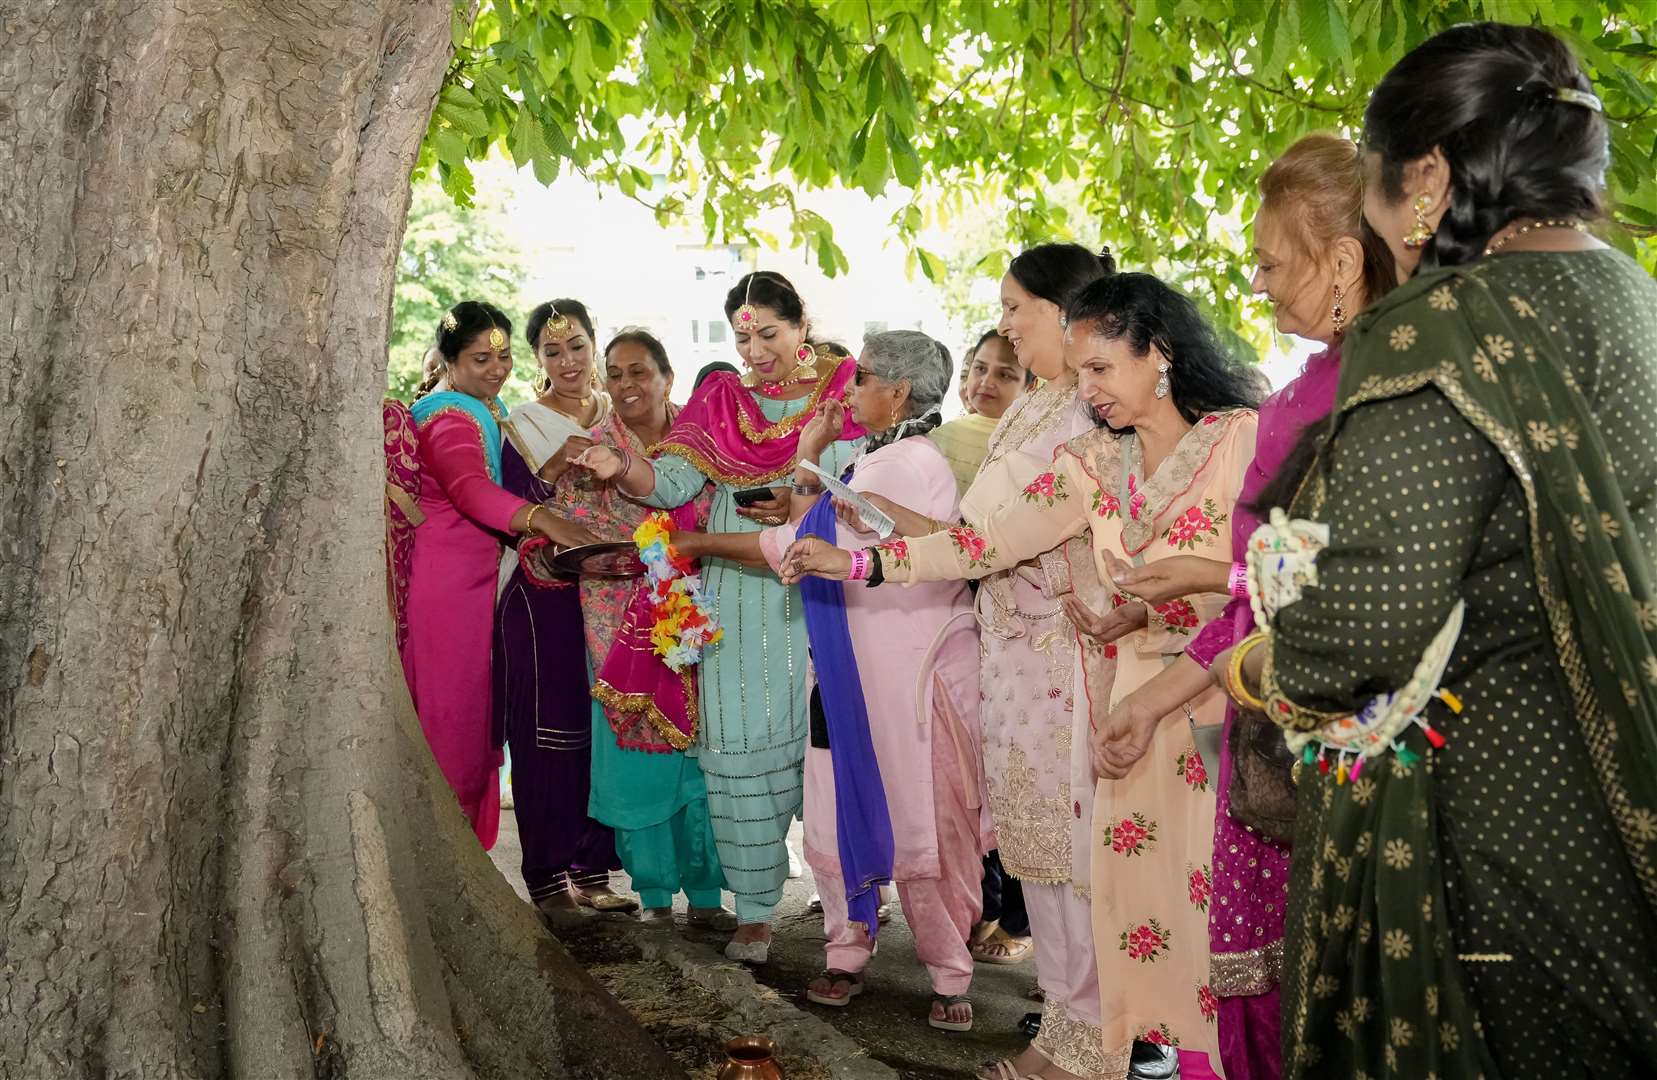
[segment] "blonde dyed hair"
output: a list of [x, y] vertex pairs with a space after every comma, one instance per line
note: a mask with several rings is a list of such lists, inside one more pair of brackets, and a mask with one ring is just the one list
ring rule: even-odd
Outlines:
[[1318, 267], [1326, 264], [1333, 242], [1343, 237], [1357, 238], [1363, 247], [1364, 265], [1362, 276], [1366, 305], [1396, 286], [1396, 271], [1390, 250], [1363, 219], [1364, 188], [1361, 150], [1352, 140], [1327, 132], [1308, 134], [1295, 142], [1267, 168], [1258, 185], [1261, 196], [1260, 214], [1269, 213], [1286, 226], [1286, 232], [1297, 252]]

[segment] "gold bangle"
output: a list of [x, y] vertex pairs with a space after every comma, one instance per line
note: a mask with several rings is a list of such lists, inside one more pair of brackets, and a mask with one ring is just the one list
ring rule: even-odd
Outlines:
[[1234, 702], [1244, 709], [1263, 712], [1267, 702], [1249, 691], [1246, 685], [1243, 666], [1249, 653], [1270, 639], [1265, 631], [1256, 631], [1249, 635], [1233, 649], [1226, 672], [1227, 689]]
[[545, 509], [538, 504], [531, 504], [525, 522], [525, 530], [524, 535], [528, 535], [536, 531], [533, 525], [534, 515], [537, 511]]

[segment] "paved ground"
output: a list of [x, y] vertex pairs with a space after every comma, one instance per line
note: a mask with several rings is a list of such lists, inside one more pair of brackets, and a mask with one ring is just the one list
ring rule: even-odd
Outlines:
[[[769, 964], [752, 970], [755, 978], [801, 1008], [831, 1024], [865, 1048], [870, 1056], [891, 1066], [906, 1080], [959, 1080], [970, 1077], [982, 1063], [1017, 1052], [1025, 1041], [1015, 1028], [1022, 1015], [1040, 1007], [1023, 996], [1035, 982], [1034, 959], [1017, 966], [978, 965], [971, 996], [975, 1007], [975, 1029], [969, 1033], [946, 1033], [925, 1024], [931, 990], [924, 968], [915, 956], [913, 939], [896, 903], [892, 921], [880, 931], [878, 952], [866, 974], [865, 991], [846, 1008], [825, 1008], [804, 1002], [805, 985], [824, 965], [821, 915], [806, 911], [813, 889], [809, 867], [803, 867], [805, 876], [789, 883], [777, 916]], [[521, 851], [511, 810], [503, 812], [500, 836], [491, 857], [520, 895], [525, 895], [519, 871]], [[726, 935], [689, 932], [691, 936], [716, 948], [723, 946]], [[617, 874], [616, 891], [626, 891], [626, 874]], [[796, 822], [792, 843], [798, 851], [799, 826]]]

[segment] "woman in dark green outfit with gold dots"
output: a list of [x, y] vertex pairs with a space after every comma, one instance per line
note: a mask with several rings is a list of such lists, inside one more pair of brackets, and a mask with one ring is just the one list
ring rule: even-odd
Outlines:
[[1600, 104], [1566, 46], [1542, 30], [1480, 23], [1446, 30], [1409, 53], [1378, 86], [1366, 111], [1367, 218], [1413, 278], [1360, 317], [1345, 344], [1337, 405], [1312, 464], [1277, 524], [1320, 523], [1293, 536], [1322, 549], [1313, 571], [1290, 583], [1265, 563], [1253, 584], [1278, 590], [1265, 637], [1240, 644], [1225, 669], [1234, 697], [1260, 699], [1303, 756], [1283, 976], [1284, 1064], [1289, 1077], [1657, 1077], [1657, 453], [1657, 282], [1586, 231], [1601, 210], [1608, 135]]

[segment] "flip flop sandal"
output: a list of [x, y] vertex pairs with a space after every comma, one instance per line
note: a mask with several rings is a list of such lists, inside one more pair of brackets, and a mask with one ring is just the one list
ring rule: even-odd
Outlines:
[[847, 984], [848, 990], [844, 996], [836, 997], [812, 990], [808, 984], [805, 994], [807, 1001], [815, 1004], [833, 1007], [846, 1007], [851, 999], [862, 992], [863, 982], [861, 975], [830, 969], [826, 969], [811, 981], [814, 983], [823, 979], [829, 979], [830, 989], [842, 982]]
[[[970, 951], [975, 961], [995, 965], [1017, 965], [1023, 963], [1034, 949], [1031, 938], [1015, 938], [998, 926], [981, 941], [972, 945]], [[999, 949], [999, 953], [991, 950]]]
[[963, 1004], [970, 1006], [970, 1002], [966, 995], [944, 995], [935, 993], [931, 996], [933, 1004], [942, 1006], [945, 1014], [944, 1018], [934, 1017], [929, 1011], [928, 1020], [929, 1026], [936, 1029], [954, 1032], [966, 1032], [972, 1029], [973, 1021], [970, 1015], [965, 1021], [951, 1021], [947, 1019], [948, 1008]]

